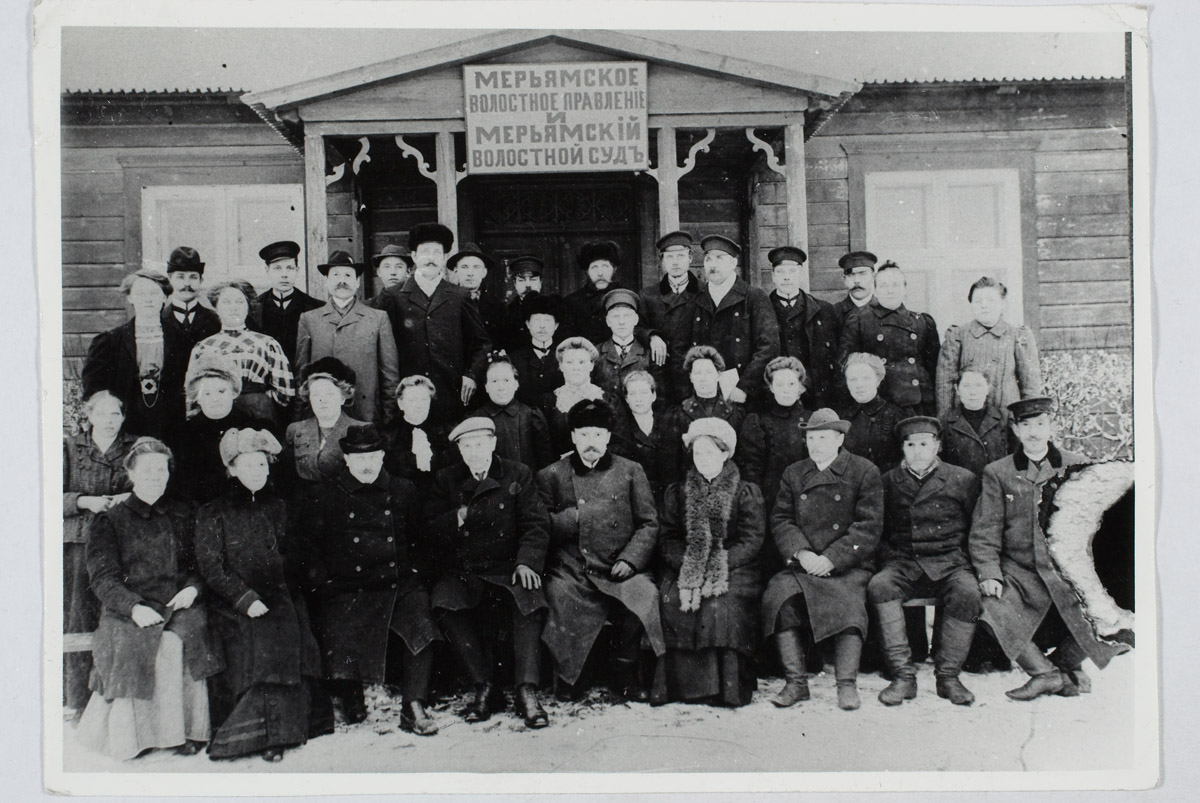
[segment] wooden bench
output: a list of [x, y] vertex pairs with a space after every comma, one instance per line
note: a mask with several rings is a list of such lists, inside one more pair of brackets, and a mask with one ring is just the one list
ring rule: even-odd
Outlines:
[[63, 653], [90, 652], [92, 649], [93, 633], [69, 633], [63, 635]]

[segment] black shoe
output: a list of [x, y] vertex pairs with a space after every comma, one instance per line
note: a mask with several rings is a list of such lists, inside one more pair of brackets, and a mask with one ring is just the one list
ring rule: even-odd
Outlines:
[[548, 716], [538, 701], [535, 688], [530, 684], [521, 684], [516, 691], [516, 709], [519, 715], [523, 717], [526, 728], [535, 729], [545, 728], [548, 724]]
[[174, 752], [179, 755], [186, 756], [196, 755], [204, 749], [204, 742], [192, 740], [187, 740], [185, 743], [176, 747]]
[[487, 721], [491, 717], [495, 694], [493, 684], [489, 683], [480, 684], [476, 687], [475, 696], [472, 702], [467, 705], [462, 714], [465, 721], [474, 723]]
[[560, 678], [557, 681], [554, 695], [556, 700], [566, 703], [579, 701], [584, 695], [584, 691], [579, 685], [567, 683]]
[[262, 752], [261, 757], [264, 761], [271, 763], [277, 763], [283, 759], [284, 749], [276, 747], [274, 748], [268, 748]]
[[1062, 673], [1056, 669], [1049, 672], [1032, 676], [1023, 686], [1005, 692], [1006, 696], [1016, 701], [1030, 701], [1042, 695], [1059, 694], [1063, 692], [1065, 683]]
[[418, 700], [404, 702], [400, 720], [400, 726], [402, 730], [423, 736], [430, 736], [436, 734], [439, 729], [437, 724], [427, 713], [422, 702]]
[[348, 724], [356, 724], [365, 720], [368, 715], [361, 683], [356, 683], [351, 687], [347, 687], [342, 698], [343, 711]]

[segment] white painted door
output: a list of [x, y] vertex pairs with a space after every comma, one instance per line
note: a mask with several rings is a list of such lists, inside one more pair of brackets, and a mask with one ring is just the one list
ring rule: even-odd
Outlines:
[[908, 283], [906, 304], [911, 310], [931, 313], [938, 325], [940, 337], [948, 326], [972, 320], [967, 295], [972, 282], [987, 274], [1005, 284], [1009, 290], [1005, 316], [1011, 324], [1023, 321], [1019, 175], [1016, 169], [982, 169], [978, 170], [888, 171], [870, 172], [865, 175], [866, 213], [866, 248], [884, 261], [891, 259], [904, 269]]
[[[162, 271], [174, 247], [185, 245], [196, 248], [205, 264], [205, 283], [210, 284], [232, 278], [242, 278], [251, 281], [260, 292], [268, 287], [265, 268], [257, 253], [265, 244], [280, 240], [292, 240], [301, 244], [305, 243], [303, 189], [302, 184], [269, 184], [261, 185], [151, 186], [142, 189], [142, 266], [147, 269]], [[307, 272], [302, 269], [300, 277], [301, 288], [306, 290]]]

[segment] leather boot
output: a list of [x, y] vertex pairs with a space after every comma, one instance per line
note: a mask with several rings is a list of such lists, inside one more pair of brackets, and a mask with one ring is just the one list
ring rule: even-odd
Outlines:
[[943, 617], [939, 648], [935, 656], [936, 689], [938, 696], [956, 705], [971, 705], [975, 700], [975, 696], [961, 683], [960, 676], [962, 666], [970, 650], [975, 631], [975, 623], [955, 619], [947, 615]]
[[341, 695], [343, 710], [347, 723], [354, 724], [364, 721], [368, 715], [364, 696], [362, 683], [357, 681], [345, 681], [341, 688]]
[[810, 696], [803, 650], [800, 634], [796, 629], [787, 629], [776, 634], [775, 639], [786, 683], [783, 688], [771, 701], [777, 707], [789, 707], [799, 702], [809, 700]]
[[1051, 656], [1052, 662], [1060, 669], [1064, 676], [1064, 688], [1060, 696], [1077, 696], [1081, 693], [1090, 693], [1092, 688], [1090, 677], [1082, 670], [1081, 665], [1086, 655], [1073, 637], [1067, 636]]
[[890, 684], [882, 690], [878, 696], [879, 701], [886, 706], [900, 705], [904, 700], [916, 698], [917, 688], [915, 668], [912, 664], [904, 611], [901, 600], [892, 600], [874, 605], [880, 629], [882, 651], [889, 670], [894, 674]]
[[533, 729], [545, 728], [548, 724], [548, 716], [538, 701], [535, 688], [532, 684], [520, 684], [516, 690], [516, 704], [517, 712], [523, 717], [526, 727]]
[[639, 665], [636, 659], [632, 660], [617, 657], [614, 661], [614, 678], [617, 692], [625, 701], [644, 703], [649, 701], [651, 695], [641, 681], [639, 670]]
[[489, 682], [477, 684], [473, 701], [467, 705], [462, 714], [465, 721], [473, 723], [482, 722], [490, 719], [495, 698], [495, 690], [493, 684]]
[[856, 632], [849, 630], [835, 636], [835, 674], [837, 689], [838, 707], [843, 710], [857, 710], [861, 704], [856, 685], [856, 679], [861, 657], [863, 638]]
[[403, 701], [400, 723], [401, 730], [423, 736], [430, 736], [436, 734], [439, 729], [435, 721], [429, 716], [424, 707], [423, 701], [416, 699]]
[[1064, 687], [1064, 675], [1046, 657], [1039, 647], [1030, 642], [1016, 658], [1018, 664], [1030, 675], [1030, 679], [1021, 687], [1006, 692], [1006, 696], [1016, 701], [1029, 701], [1046, 694], [1060, 694]]
[[856, 710], [860, 707], [861, 703], [856, 684], [856, 680], [840, 680], [836, 682], [838, 707], [843, 710]]

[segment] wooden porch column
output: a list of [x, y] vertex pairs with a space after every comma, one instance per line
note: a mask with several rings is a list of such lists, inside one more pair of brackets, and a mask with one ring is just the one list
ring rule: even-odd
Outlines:
[[304, 146], [305, 172], [305, 223], [306, 235], [305, 252], [307, 285], [306, 292], [317, 298], [324, 298], [323, 282], [317, 267], [328, 259], [328, 225], [327, 214], [324, 136], [306, 133]]
[[454, 151], [453, 133], [449, 131], [439, 131], [436, 136], [436, 178], [438, 201], [438, 219], [454, 233], [456, 248], [462, 244], [458, 242], [457, 167]]
[[676, 129], [672, 126], [663, 126], [657, 129], [657, 159], [656, 176], [658, 187], [659, 236], [679, 229], [679, 195], [678, 184], [680, 173], [677, 157]]
[[[789, 123], [785, 130], [785, 146], [786, 162], [785, 166], [786, 192], [789, 242], [808, 253], [808, 229], [804, 131], [803, 123]], [[804, 275], [804, 290], [808, 291], [811, 283], [812, 258], [808, 262], [809, 270]]]

